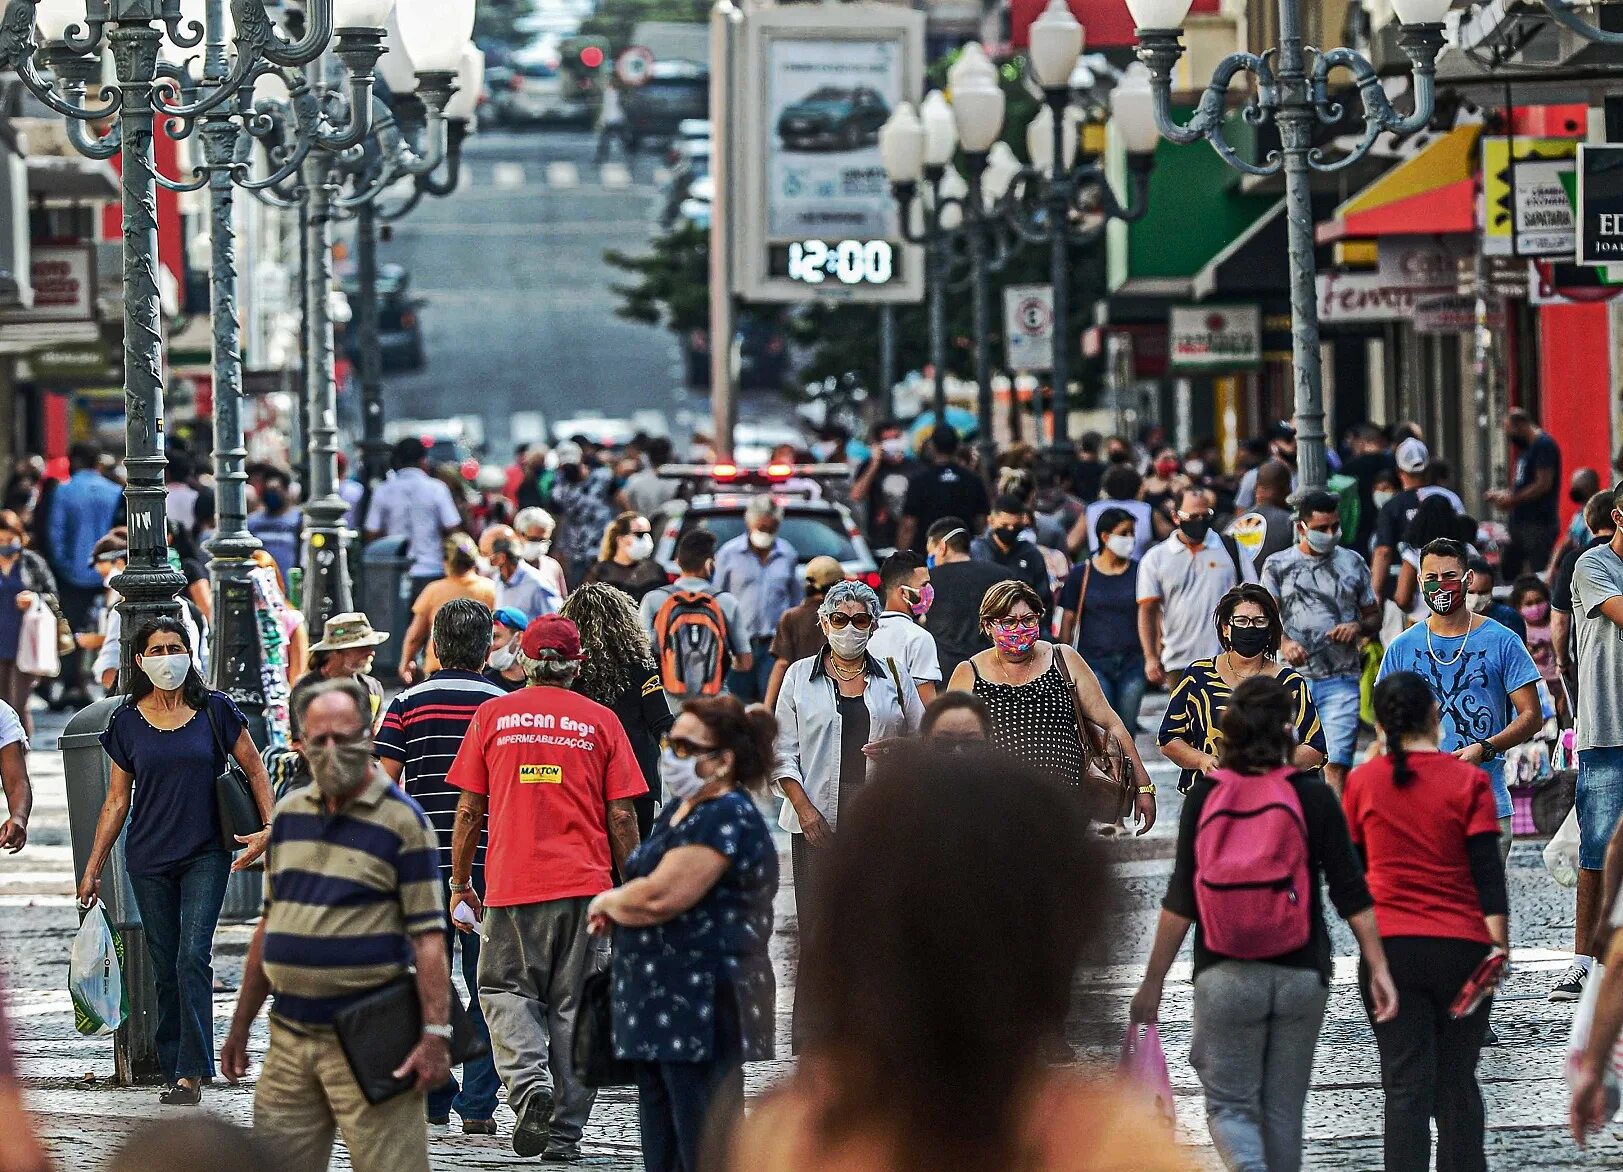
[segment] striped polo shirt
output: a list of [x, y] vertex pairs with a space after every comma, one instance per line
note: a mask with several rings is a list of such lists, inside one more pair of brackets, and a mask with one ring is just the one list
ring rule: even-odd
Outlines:
[[339, 1009], [404, 973], [413, 957], [409, 936], [447, 929], [432, 828], [421, 807], [377, 770], [372, 778], [339, 814], [328, 813], [318, 788], [312, 784], [288, 794], [275, 808], [266, 858], [263, 967], [275, 995], [273, 1015], [293, 1024], [326, 1026]]
[[[401, 786], [425, 811], [439, 838], [441, 876], [450, 878], [455, 815], [462, 791], [449, 785], [445, 780], [477, 708], [487, 700], [505, 695], [504, 690], [478, 674], [446, 669], [436, 672], [424, 682], [396, 696], [389, 705], [375, 739], [375, 754], [381, 759], [402, 762]], [[482, 825], [472, 875], [475, 890], [483, 895], [487, 833]]]

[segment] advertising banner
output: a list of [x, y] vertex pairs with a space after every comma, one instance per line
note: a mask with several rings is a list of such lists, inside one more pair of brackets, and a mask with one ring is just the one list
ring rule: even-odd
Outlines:
[[1483, 225], [1482, 246], [1485, 255], [1570, 256], [1577, 246], [1572, 202], [1563, 180], [1574, 172], [1579, 143], [1576, 139], [1485, 136], [1482, 140]]
[[1577, 176], [1578, 263], [1584, 265], [1623, 265], [1623, 144], [1582, 144], [1579, 148]]
[[1211, 306], [1171, 307], [1169, 325], [1171, 366], [1176, 370], [1216, 370], [1258, 366], [1261, 361], [1261, 318], [1258, 306]]
[[1010, 371], [1049, 371], [1053, 365], [1054, 325], [1053, 289], [1048, 285], [1015, 285], [1004, 288], [1004, 330], [1007, 343], [1007, 366]]

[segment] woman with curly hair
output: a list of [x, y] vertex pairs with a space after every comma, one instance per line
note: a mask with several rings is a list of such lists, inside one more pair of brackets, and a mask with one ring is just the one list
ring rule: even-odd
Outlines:
[[612, 709], [623, 725], [650, 791], [634, 800], [641, 836], [645, 841], [651, 831], [660, 794], [659, 771], [660, 741], [676, 721], [661, 682], [660, 672], [647, 635], [640, 622], [636, 605], [625, 591], [605, 583], [588, 583], [569, 596], [560, 612], [578, 626], [584, 658], [574, 690]]

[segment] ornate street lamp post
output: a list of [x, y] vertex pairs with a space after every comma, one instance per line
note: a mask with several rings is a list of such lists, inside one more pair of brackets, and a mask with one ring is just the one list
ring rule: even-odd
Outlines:
[[[1394, 0], [1394, 9], [1402, 25], [1398, 43], [1413, 65], [1414, 111], [1405, 117], [1394, 109], [1372, 64], [1351, 49], [1316, 50], [1304, 45], [1299, 0], [1278, 0], [1280, 39], [1278, 48], [1262, 54], [1236, 53], [1220, 62], [1189, 123], [1180, 125], [1172, 117], [1172, 72], [1183, 51], [1179, 37], [1191, 0], [1128, 0], [1139, 40], [1138, 56], [1150, 69], [1156, 122], [1163, 136], [1183, 145], [1206, 138], [1229, 165], [1255, 176], [1284, 172], [1288, 229], [1299, 490], [1322, 488], [1328, 479], [1315, 278], [1314, 233], [1310, 184], [1312, 171], [1336, 171], [1364, 157], [1383, 130], [1403, 136], [1425, 127], [1434, 113], [1435, 62], [1444, 42], [1443, 20], [1450, 0]], [[1241, 72], [1256, 77], [1256, 93], [1244, 116], [1254, 123], [1271, 116], [1278, 127], [1282, 149], [1260, 165], [1241, 158], [1223, 137], [1225, 98], [1229, 83]], [[1330, 98], [1329, 77], [1337, 68], [1350, 71], [1363, 107], [1365, 134], [1348, 155], [1326, 163], [1312, 144], [1314, 121], [1330, 123], [1340, 118], [1341, 106]], [[1549, 4], [1558, 17], [1565, 5]]]

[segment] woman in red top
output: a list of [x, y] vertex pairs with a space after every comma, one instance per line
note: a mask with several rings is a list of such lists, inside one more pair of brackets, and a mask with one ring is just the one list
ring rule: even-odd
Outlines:
[[1437, 1120], [1440, 1167], [1460, 1172], [1485, 1171], [1483, 1103], [1475, 1074], [1492, 998], [1461, 1019], [1452, 1019], [1450, 1007], [1479, 964], [1495, 948], [1508, 952], [1508, 906], [1504, 870], [1498, 847], [1499, 824], [1487, 773], [1439, 749], [1440, 715], [1431, 687], [1418, 674], [1403, 672], [1388, 677], [1375, 689], [1374, 708], [1388, 751], [1350, 773], [1342, 798], [1353, 841], [1364, 857], [1378, 925], [1399, 996], [1397, 1016], [1386, 1022], [1373, 1022], [1386, 1090], [1384, 1141], [1387, 1172], [1423, 1172], [1430, 1167], [1430, 1118]]

